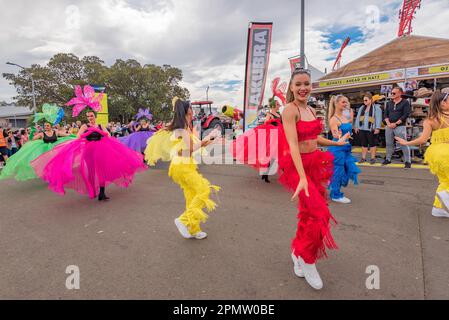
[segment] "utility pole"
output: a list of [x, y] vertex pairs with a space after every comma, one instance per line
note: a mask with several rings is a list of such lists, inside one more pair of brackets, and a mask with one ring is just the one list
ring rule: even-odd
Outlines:
[[23, 70], [30, 76], [32, 84], [32, 88], [33, 106], [33, 112], [36, 113], [37, 111], [36, 105], [35, 88], [35, 83], [33, 78], [32, 73], [27, 71], [26, 68], [23, 67], [17, 64], [9, 62], [5, 63], [8, 65], [16, 66], [22, 69]]
[[301, 48], [300, 49], [300, 59], [301, 66], [302, 68], [306, 68], [305, 63], [306, 62], [305, 55], [305, 0], [301, 0], [301, 35], [300, 44]]

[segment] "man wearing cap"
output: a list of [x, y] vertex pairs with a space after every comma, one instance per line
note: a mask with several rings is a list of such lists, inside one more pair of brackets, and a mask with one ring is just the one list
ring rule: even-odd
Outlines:
[[[402, 97], [409, 97], [404, 95], [403, 89], [399, 87], [395, 87], [392, 91], [392, 100], [387, 103], [385, 114], [385, 119], [386, 127], [385, 129], [387, 152], [386, 158], [382, 165], [391, 164], [391, 160], [395, 149], [395, 137], [399, 137], [403, 139], [407, 140], [406, 122], [411, 113], [411, 106], [409, 101]], [[407, 169], [411, 168], [411, 159], [410, 148], [407, 146], [401, 146], [403, 153], [405, 164], [405, 168]]]

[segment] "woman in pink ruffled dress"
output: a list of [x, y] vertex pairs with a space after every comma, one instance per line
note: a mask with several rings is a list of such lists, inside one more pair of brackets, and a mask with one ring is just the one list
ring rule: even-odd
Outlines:
[[73, 117], [77, 117], [86, 106], [92, 109], [87, 112], [88, 123], [81, 126], [78, 135], [78, 139], [59, 145], [49, 152], [42, 155], [31, 163], [37, 175], [49, 184], [49, 189], [64, 196], [66, 188], [72, 189], [93, 199], [97, 197], [99, 201], [109, 200], [105, 193], [105, 188], [110, 184], [115, 184], [122, 187], [127, 187], [131, 184], [135, 174], [147, 168], [143, 161], [143, 155], [125, 146], [115, 138], [111, 137], [105, 127], [97, 124], [95, 113], [101, 110], [101, 95], [95, 97], [95, 93], [92, 87], [85, 85], [83, 94], [81, 88], [77, 85], [76, 90], [77, 97], [71, 100], [67, 105], [74, 105]]

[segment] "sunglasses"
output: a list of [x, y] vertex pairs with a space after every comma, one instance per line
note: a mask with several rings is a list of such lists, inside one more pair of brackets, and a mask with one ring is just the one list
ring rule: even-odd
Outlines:
[[449, 93], [446, 93], [442, 100], [444, 102], [448, 99], [449, 95]]

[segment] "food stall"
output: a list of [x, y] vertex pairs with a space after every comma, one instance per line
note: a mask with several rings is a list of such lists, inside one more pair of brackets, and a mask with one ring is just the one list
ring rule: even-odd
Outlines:
[[[408, 134], [409, 138], [416, 138], [422, 131], [422, 123], [428, 112], [430, 96], [434, 90], [449, 87], [449, 39], [409, 35], [394, 40], [349, 63], [341, 68], [325, 76], [313, 83], [313, 95], [319, 100], [324, 101], [326, 106], [332, 95], [343, 94], [348, 97], [355, 114], [363, 104], [363, 95], [367, 92], [380, 95], [382, 88], [388, 99], [389, 91], [394, 85], [398, 85], [408, 90], [414, 90], [414, 95], [417, 99], [410, 100], [412, 104], [412, 114], [407, 123]], [[380, 146], [386, 146], [383, 139]], [[386, 101], [382, 105], [385, 109]]]

